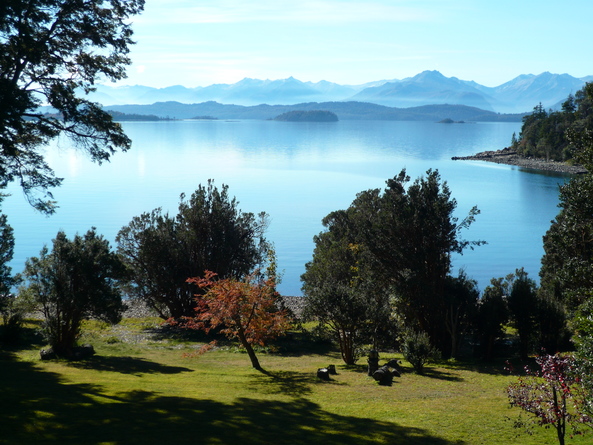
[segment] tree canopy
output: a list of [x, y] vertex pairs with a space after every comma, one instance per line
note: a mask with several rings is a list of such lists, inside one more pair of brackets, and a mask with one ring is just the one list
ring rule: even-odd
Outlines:
[[216, 274], [210, 271], [205, 271], [204, 276], [187, 279], [191, 283], [196, 284], [200, 289], [204, 289], [206, 293], [197, 296], [196, 317], [191, 317], [185, 326], [206, 331], [220, 327], [222, 332], [230, 338], [237, 338], [246, 350], [254, 369], [261, 370], [261, 366], [253, 348], [253, 344], [264, 346], [266, 341], [270, 340], [284, 333], [289, 328], [289, 321], [287, 313], [278, 306], [279, 295], [276, 291], [276, 278], [274, 273], [264, 276], [256, 272], [240, 280], [233, 278], [217, 279]]
[[181, 195], [178, 213], [175, 217], [164, 214], [160, 208], [133, 218], [131, 222], [120, 230], [116, 238], [119, 253], [132, 272], [126, 288], [129, 295], [144, 301], [164, 318], [194, 315], [196, 287], [186, 282], [189, 277], [197, 277], [206, 270], [216, 271], [220, 279], [232, 278], [242, 279], [267, 260], [270, 246], [264, 236], [267, 225], [267, 215], [263, 212], [258, 215], [240, 211], [236, 198], [230, 198], [226, 184], [220, 190], [209, 180], [207, 187], [201, 186], [186, 200], [185, 195]]
[[546, 111], [540, 103], [534, 109], [532, 113], [524, 117], [520, 135], [518, 139], [513, 139], [513, 147], [522, 155], [527, 157], [531, 156], [548, 160], [563, 161], [574, 160], [580, 164], [579, 153], [584, 147], [579, 142], [586, 133], [585, 129], [593, 127], [593, 83], [588, 83], [574, 95], [569, 95], [559, 111]]
[[354, 244], [346, 234], [347, 229], [342, 212], [334, 212], [323, 219], [323, 223], [327, 230], [314, 237], [315, 245], [312, 261], [306, 264], [306, 272], [302, 275], [303, 289], [306, 299], [305, 318], [316, 318], [322, 327], [327, 330], [339, 345], [343, 361], [347, 364], [355, 364], [359, 357], [363, 343], [371, 342], [375, 348], [377, 341], [376, 331], [389, 322], [390, 311], [389, 302], [389, 293], [382, 288], [381, 283], [373, 280], [373, 272], [368, 263], [370, 259], [363, 245]]
[[119, 283], [126, 273], [125, 268], [119, 258], [110, 248], [109, 242], [100, 235], [92, 228], [83, 236], [77, 235], [70, 241], [63, 231], [58, 232], [50, 252], [45, 246], [38, 257], [29, 258], [26, 263], [24, 275], [26, 279], [26, 287], [22, 292], [29, 295], [40, 307], [44, 317], [43, 331], [55, 353], [67, 357], [71, 355], [75, 342], [79, 335], [82, 321], [93, 317], [112, 323], [118, 323], [124, 308]]
[[[61, 181], [45, 161], [40, 148], [63, 133], [73, 140], [76, 146], [89, 154], [92, 160], [100, 163], [106, 161], [119, 149], [124, 151], [130, 148], [131, 142], [122, 129], [101, 106], [88, 100], [83, 96], [93, 90], [96, 79], [116, 81], [125, 77], [125, 67], [131, 62], [128, 57], [129, 45], [133, 44], [129, 18], [143, 10], [145, 0], [3, 0], [0, 6], [0, 188], [13, 181], [19, 182], [26, 196], [33, 206], [42, 212], [51, 213], [56, 210], [50, 189], [60, 185]], [[48, 106], [51, 112], [43, 113], [40, 106]]]
[[[453, 214], [457, 204], [451, 196], [450, 190], [437, 171], [430, 170], [411, 184], [409, 177], [403, 169], [396, 177], [387, 181], [387, 186], [383, 192], [377, 189], [360, 192], [348, 209], [333, 212], [323, 220], [329, 231], [316, 237], [316, 248], [313, 261], [307, 266], [307, 271], [303, 277], [305, 294], [311, 303], [324, 296], [327, 300], [346, 299], [344, 305], [354, 316], [364, 317], [365, 312], [357, 309], [361, 303], [353, 304], [360, 299], [365, 300], [368, 307], [372, 307], [371, 298], [375, 293], [392, 297], [390, 303], [402, 324], [415, 330], [427, 332], [432, 342], [447, 356], [455, 352], [458, 336], [465, 323], [464, 319], [468, 304], [476, 303], [475, 283], [463, 275], [455, 279], [450, 277], [452, 254], [483, 243], [463, 240], [459, 231], [470, 226], [479, 212], [475, 206], [461, 222]], [[356, 246], [357, 257], [353, 257], [352, 246]], [[340, 261], [332, 260], [337, 254]], [[352, 278], [352, 271], [357, 271], [356, 276]], [[335, 307], [328, 300], [328, 306]]]

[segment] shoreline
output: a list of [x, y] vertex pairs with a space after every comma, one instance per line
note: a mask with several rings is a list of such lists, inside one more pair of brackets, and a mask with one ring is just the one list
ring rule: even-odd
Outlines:
[[499, 150], [481, 152], [471, 156], [455, 157], [450, 158], [453, 160], [473, 160], [491, 162], [499, 164], [510, 165], [536, 170], [564, 174], [582, 174], [587, 172], [586, 168], [575, 165], [569, 165], [565, 162], [549, 161], [537, 158], [526, 158], [519, 155], [509, 147]]

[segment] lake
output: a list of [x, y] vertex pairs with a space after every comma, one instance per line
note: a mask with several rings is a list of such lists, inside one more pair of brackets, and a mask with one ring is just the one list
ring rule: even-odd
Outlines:
[[4, 201], [3, 209], [15, 231], [16, 243], [12, 271], [21, 272], [26, 258], [37, 255], [44, 244], [50, 245], [58, 230], [63, 228], [70, 238], [77, 232], [81, 234], [93, 226], [113, 243], [117, 232], [135, 216], [158, 207], [175, 214], [181, 193], [191, 194], [198, 186], [213, 178], [216, 185], [228, 184], [230, 195], [237, 198], [243, 211], [269, 213], [271, 222], [267, 236], [274, 243], [283, 277], [279, 290], [286, 295], [301, 295], [300, 277], [313, 252], [313, 236], [322, 230], [321, 219], [332, 211], [346, 208], [360, 191], [372, 188], [383, 188], [386, 180], [406, 168], [412, 180], [430, 169], [438, 169], [458, 203], [457, 216], [462, 219], [475, 204], [482, 213], [463, 236], [470, 240], [484, 240], [489, 243], [454, 259], [455, 271], [461, 267], [484, 288], [492, 277], [503, 276], [523, 266], [532, 278], [537, 279], [543, 250], [542, 237], [558, 211], [558, 185], [567, 180], [566, 176], [536, 173], [515, 167], [475, 161], [452, 161], [451, 156], [463, 156], [486, 150], [496, 150], [509, 145], [513, 132], [519, 134], [521, 123], [442, 124], [426, 122], [342, 121], [334, 123], [299, 123], [245, 120], [241, 121], [198, 121], [129, 122], [122, 125], [134, 143], [130, 152], [116, 154], [110, 163], [98, 166], [71, 148], [66, 139], [47, 147], [46, 155], [50, 164], [65, 182], [54, 194], [60, 207], [55, 215], [46, 218], [32, 210], [17, 187], [11, 187], [12, 196]]

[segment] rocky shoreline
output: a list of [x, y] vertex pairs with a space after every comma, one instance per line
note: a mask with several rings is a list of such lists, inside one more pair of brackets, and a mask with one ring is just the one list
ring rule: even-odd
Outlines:
[[452, 160], [473, 160], [490, 162], [507, 165], [512, 165], [524, 168], [563, 174], [582, 174], [588, 172], [585, 168], [575, 165], [570, 165], [564, 162], [548, 161], [537, 158], [528, 158], [521, 156], [515, 151], [508, 147], [501, 150], [481, 152], [471, 156], [459, 157], [452, 157]]

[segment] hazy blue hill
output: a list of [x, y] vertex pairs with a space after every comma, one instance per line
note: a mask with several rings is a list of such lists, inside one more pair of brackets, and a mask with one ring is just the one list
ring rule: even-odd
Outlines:
[[335, 100], [340, 100], [343, 98], [348, 97], [355, 94], [363, 88], [354, 86], [347, 85], [343, 85], [323, 80], [315, 83], [309, 82], [304, 83], [309, 86], [324, 96], [323, 101]]
[[226, 105], [211, 101], [195, 104], [184, 104], [172, 101], [156, 103], [151, 105], [126, 105], [105, 107], [106, 109], [131, 114], [138, 114], [155, 115], [162, 118], [181, 119], [189, 119], [196, 116], [212, 116], [219, 119], [255, 119], [266, 120], [271, 119], [283, 113], [298, 110], [309, 111], [322, 109], [335, 113], [340, 120], [387, 120], [438, 121], [448, 118], [458, 121], [521, 121], [522, 114], [506, 115], [463, 105], [449, 105], [445, 104], [404, 108], [397, 108], [368, 103], [352, 101], [346, 102], [311, 102], [292, 105], [269, 105], [265, 104], [254, 106]]
[[265, 80], [245, 78], [235, 84], [214, 84], [204, 87], [189, 88], [182, 86], [177, 86], [162, 88], [141, 87], [137, 86], [129, 87], [112, 87], [105, 85], [99, 85], [97, 91], [90, 95], [91, 99], [106, 105], [142, 104], [146, 105], [158, 102], [176, 101], [183, 103], [195, 103], [213, 101], [228, 104], [246, 105], [271, 104], [293, 104], [312, 101], [332, 101], [343, 100], [370, 86], [376, 86], [386, 82], [380, 81], [371, 82], [360, 85], [342, 85], [326, 81], [312, 82], [303, 82], [291, 77], [287, 79], [273, 80]]
[[377, 103], [388, 106], [405, 107], [434, 104], [461, 104], [493, 111], [493, 107], [487, 97], [477, 89], [471, 85], [454, 77], [448, 78], [437, 71], [425, 71], [415, 76], [398, 82], [392, 82], [379, 86], [365, 89], [350, 99], [355, 100]]
[[154, 103], [156, 100], [149, 102], [141, 101], [141, 98], [158, 89], [140, 85], [113, 87], [105, 85], [96, 85], [97, 91], [90, 95], [91, 99], [101, 103], [104, 105], [120, 104], [135, 103]]
[[359, 85], [342, 85], [323, 80], [318, 82], [303, 82], [292, 77], [278, 80], [263, 80], [246, 78], [234, 84], [215, 84], [205, 87], [188, 88], [180, 85], [163, 88], [152, 88], [144, 86], [114, 87], [99, 85], [96, 93], [92, 93], [89, 98], [105, 105], [148, 104], [173, 101], [188, 104], [214, 101], [219, 103], [252, 106], [261, 104], [278, 105], [292, 105], [300, 103], [350, 101], [368, 102], [391, 107], [408, 107], [438, 104], [463, 105], [501, 113], [515, 113], [530, 112], [540, 101], [545, 108], [555, 107], [564, 101], [569, 94], [578, 91], [584, 84], [587, 77], [578, 79], [567, 74], [544, 73], [537, 75], [525, 74], [496, 87], [488, 87], [475, 82], [446, 76], [437, 71], [425, 71], [415, 76], [401, 80], [382, 80]]
[[[571, 94], [575, 93], [584, 86], [585, 81], [573, 77], [567, 74], [554, 74], [547, 72], [538, 75], [521, 75], [510, 81], [494, 88], [496, 94], [502, 102], [509, 104], [508, 110], [513, 110], [510, 105], [515, 104], [514, 110], [530, 111], [541, 102], [545, 108], [551, 108], [562, 102]], [[529, 104], [532, 104], [528, 110], [524, 110]]]

